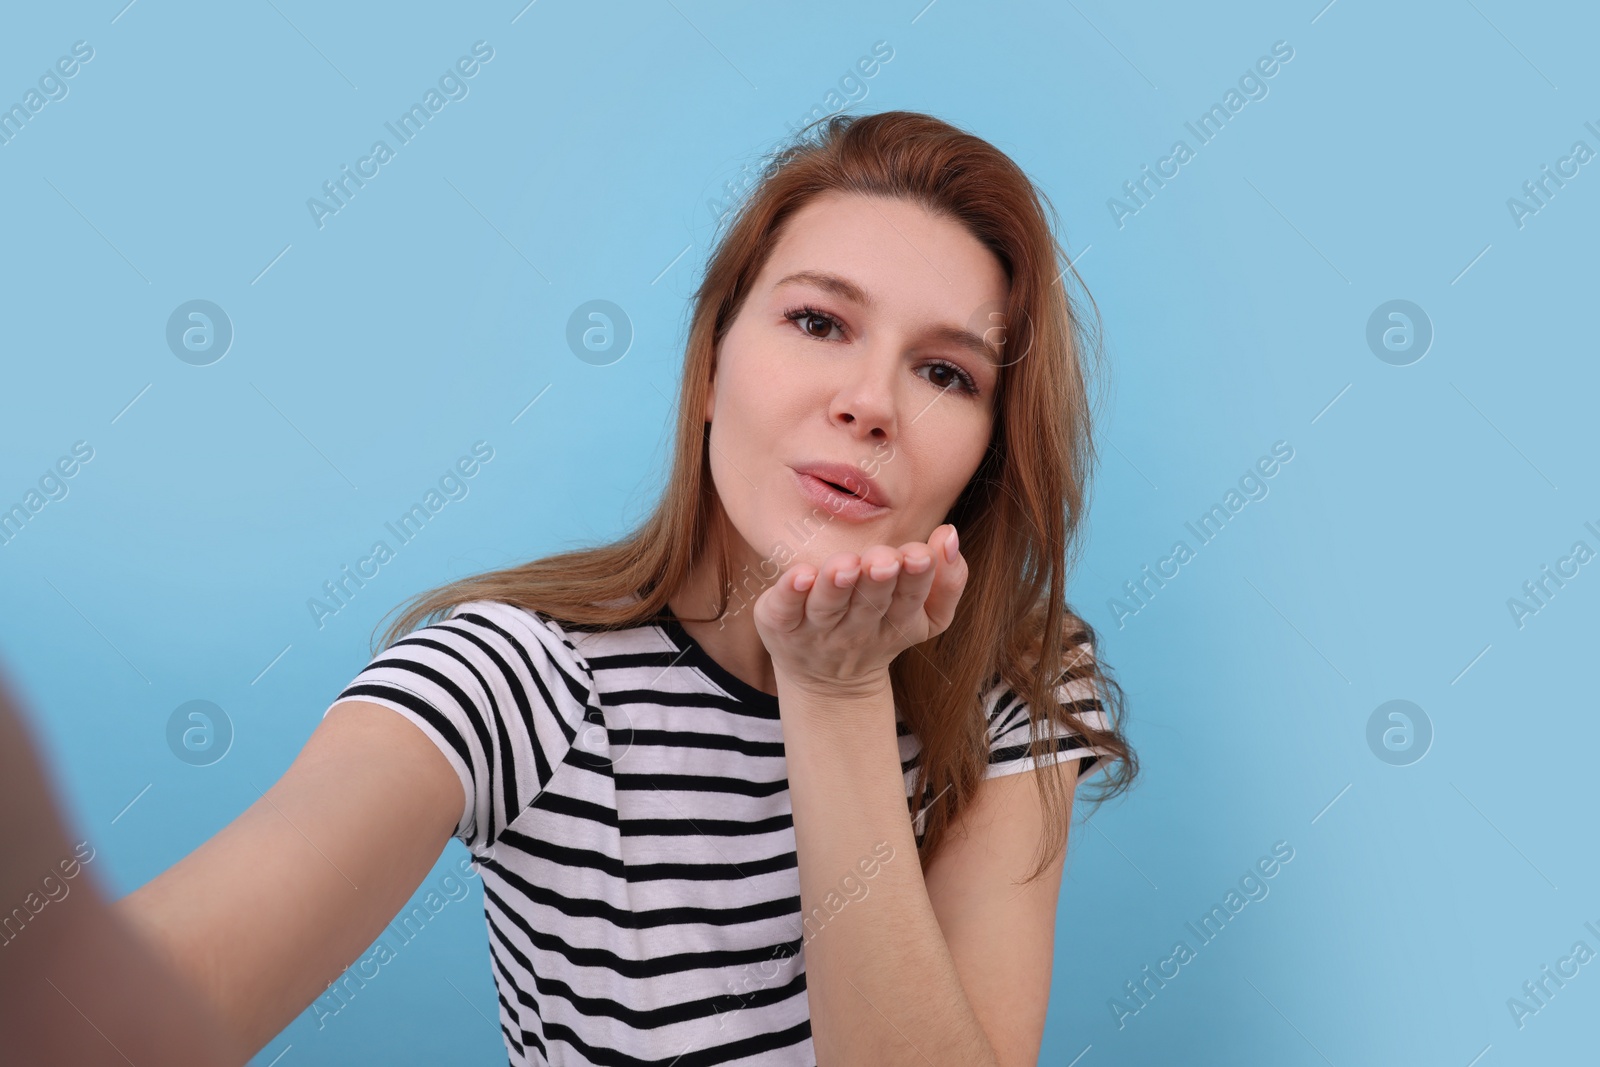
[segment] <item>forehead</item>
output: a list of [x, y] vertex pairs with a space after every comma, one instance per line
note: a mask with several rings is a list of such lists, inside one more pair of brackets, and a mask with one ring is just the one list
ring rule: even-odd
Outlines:
[[996, 256], [954, 218], [935, 214], [910, 200], [830, 192], [814, 199], [790, 217], [757, 283], [763, 296], [782, 279], [808, 270], [844, 277], [863, 289], [875, 311], [968, 327], [986, 309], [1003, 308], [1008, 288], [1004, 271]]

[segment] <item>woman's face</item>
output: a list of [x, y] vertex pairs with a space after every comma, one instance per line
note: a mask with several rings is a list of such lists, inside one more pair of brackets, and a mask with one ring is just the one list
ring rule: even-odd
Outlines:
[[[944, 519], [982, 460], [992, 434], [1001, 350], [992, 345], [1008, 289], [1002, 265], [966, 228], [906, 200], [831, 193], [813, 200], [792, 217], [721, 344], [704, 415], [710, 427], [710, 469], [724, 509], [753, 556], [771, 579], [794, 562], [820, 565], [833, 553], [926, 540]], [[830, 462], [871, 480], [878, 506], [864, 505], [797, 472]]]

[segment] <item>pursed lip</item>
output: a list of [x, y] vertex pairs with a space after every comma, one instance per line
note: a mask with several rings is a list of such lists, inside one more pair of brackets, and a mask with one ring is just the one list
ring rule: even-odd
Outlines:
[[848, 464], [828, 462], [815, 462], [795, 465], [791, 468], [801, 474], [806, 474], [841, 487], [871, 504], [883, 507], [890, 506], [887, 498], [877, 484], [857, 468]]

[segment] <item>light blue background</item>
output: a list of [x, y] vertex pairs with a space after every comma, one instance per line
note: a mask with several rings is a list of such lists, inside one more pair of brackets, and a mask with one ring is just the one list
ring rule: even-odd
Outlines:
[[[624, 533], [659, 492], [691, 293], [714, 233], [714, 203], [880, 40], [894, 48], [855, 110], [921, 109], [973, 130], [1011, 154], [1050, 196], [1104, 322], [1112, 368], [1087, 550], [1070, 592], [1126, 688], [1143, 780], [1073, 832], [1042, 1063], [1539, 1064], [1592, 1050], [1600, 1008], [1600, 963], [1589, 964], [1519, 1029], [1506, 1002], [1600, 923], [1593, 668], [1600, 566], [1589, 564], [1520, 629], [1506, 602], [1600, 523], [1594, 456], [1596, 231], [1600, 165], [1592, 162], [1519, 228], [1506, 202], [1600, 123], [1593, 8], [1569, 3], [1531, 11], [1500, 0], [1403, 5], [974, 4], [509, 3], [348, 8], [285, 0], [229, 6], [116, 1], [12, 10], [0, 42], [0, 105], [19, 99], [79, 39], [95, 56], [0, 153], [5, 389], [0, 504], [12, 505], [79, 439], [95, 456], [0, 554], [0, 645], [77, 829], [99, 849], [92, 867], [119, 896], [157, 875], [236, 817], [288, 767], [330, 700], [367, 660], [374, 624], [406, 596], [449, 580]], [[335, 1018], [299, 1017], [254, 1063], [504, 1062], [477, 881]], [[320, 630], [306, 605], [479, 439], [496, 451], [469, 487]], [[321, 230], [305, 205], [479, 39], [495, 58]], [[1118, 625], [1109, 601], [1281, 439], [1295, 458], [1135, 616]], [[1295, 858], [1123, 1028], [1107, 1003], [1157, 961], [1279, 840]], [[163, 338], [169, 314], [196, 297], [222, 305], [237, 331], [226, 358], [202, 368], [177, 360]], [[192, 698], [220, 704], [237, 733], [222, 762], [193, 768], [167, 749], [167, 717]], [[1431, 750], [1409, 767], [1380, 762], [1365, 740], [1368, 716], [1389, 699], [1414, 700], [1434, 724]], [[567, 317], [592, 298], [624, 307], [636, 334], [623, 360], [595, 367], [566, 347]], [[1366, 345], [1368, 315], [1391, 298], [1419, 303], [1436, 331], [1423, 360], [1393, 367]], [[1295, 54], [1209, 145], [1184, 130], [1279, 40]], [[1196, 156], [1120, 228], [1106, 203], [1181, 137]], [[424, 890], [466, 853], [452, 841]]]

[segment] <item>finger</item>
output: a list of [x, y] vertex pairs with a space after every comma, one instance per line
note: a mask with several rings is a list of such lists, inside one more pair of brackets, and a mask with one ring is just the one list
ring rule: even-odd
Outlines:
[[959, 551], [958, 535], [954, 525], [946, 524], [935, 530], [929, 541], [936, 565], [934, 578], [924, 608], [932, 626], [931, 635], [942, 633], [951, 624], [968, 576], [968, 568], [965, 558]]
[[761, 598], [765, 603], [765, 622], [774, 630], [785, 633], [794, 631], [805, 621], [807, 595], [817, 579], [817, 569], [808, 564], [800, 563], [790, 568], [783, 573], [770, 589], [763, 593]]
[[886, 618], [901, 574], [901, 557], [897, 550], [885, 545], [873, 545], [861, 554], [862, 572], [856, 584], [856, 601], [871, 609], [877, 618]]
[[901, 572], [887, 616], [890, 622], [903, 632], [910, 633], [921, 628], [917, 626], [923, 612], [925, 601], [932, 588], [936, 575], [935, 563], [932, 550], [923, 542], [908, 542], [899, 548], [902, 561]]
[[815, 624], [824, 629], [831, 629], [847, 613], [857, 580], [861, 573], [861, 558], [853, 552], [840, 552], [830, 556], [824, 561], [818, 580], [809, 593], [806, 606], [807, 616]]

